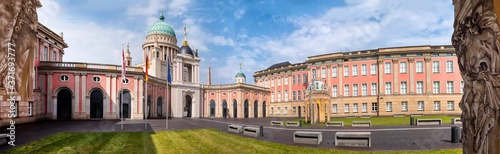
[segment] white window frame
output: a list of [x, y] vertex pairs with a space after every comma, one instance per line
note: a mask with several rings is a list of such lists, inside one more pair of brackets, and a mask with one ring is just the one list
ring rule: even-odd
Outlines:
[[452, 81], [447, 81], [447, 93], [450, 94], [454, 93], [454, 82]]
[[332, 97], [338, 97], [338, 90], [337, 85], [333, 85], [332, 88]]
[[371, 69], [370, 67], [371, 71], [371, 75], [375, 75], [377, 70], [376, 64], [371, 64]]
[[434, 81], [433, 84], [433, 93], [435, 94], [439, 94], [440, 92], [440, 81]]
[[400, 73], [407, 73], [407, 62], [400, 62]]
[[368, 84], [364, 83], [362, 85], [362, 96], [367, 96], [367, 85]]
[[285, 90], [284, 96], [285, 94], [284, 98], [285, 96], [285, 100], [283, 101], [288, 101], [288, 97], [289, 95], [288, 94], [288, 90]]
[[423, 61], [417, 61], [416, 64], [416, 73], [423, 73]]
[[294, 75], [292, 75], [292, 85], [295, 85], [296, 83], [296, 76]]
[[281, 86], [281, 78], [279, 76], [277, 80], [277, 85], [280, 86]]
[[439, 73], [439, 68], [440, 70], [439, 66], [439, 64], [440, 66], [439, 61], [433, 61], [432, 64], [432, 72], [435, 73]]
[[417, 107], [418, 111], [424, 111], [425, 109], [425, 102], [423, 101], [418, 101], [417, 103]]
[[387, 74], [391, 74], [391, 63], [390, 62], [386, 62], [384, 66], [384, 73]]
[[288, 76], [285, 76], [284, 79], [284, 85], [288, 85]]
[[337, 73], [338, 69], [337, 66], [333, 66], [335, 67], [332, 67], [332, 77], [337, 77]]
[[349, 104], [344, 104], [344, 111], [345, 113], [349, 113]]
[[33, 110], [34, 106], [33, 108], [33, 102], [29, 101], [31, 102], [28, 102], [28, 116], [33, 116]]
[[358, 69], [357, 65], [353, 65], [352, 68], [352, 74], [353, 76], [357, 76], [358, 74]]
[[278, 99], [278, 102], [281, 102], [281, 91], [278, 91], [278, 97], [277, 95]]
[[392, 83], [390, 82], [386, 82], [385, 85], [385, 94], [387, 95], [391, 95], [392, 93]]
[[353, 113], [358, 113], [358, 103], [354, 103], [353, 106]]
[[440, 101], [434, 101], [434, 106], [433, 107], [434, 111], [440, 111]]
[[372, 95], [377, 95], [378, 92], [377, 91], [378, 87], [377, 89], [377, 83], [372, 83], [371, 86], [371, 95], [374, 96]]
[[377, 112], [378, 110], [378, 103], [372, 103], [372, 112]]
[[365, 113], [367, 112], [367, 103], [362, 103], [362, 112]]
[[400, 87], [400, 91], [401, 89], [400, 94], [407, 94], [407, 82], [401, 82]]
[[281, 112], [280, 107], [277, 107], [277, 115], [280, 115]]
[[43, 57], [42, 61], [47, 61], [48, 57], [48, 47], [46, 46], [44, 46], [43, 56], [41, 57]]
[[345, 85], [344, 86], [344, 96], [349, 96], [349, 85], [347, 84]]
[[344, 66], [344, 77], [348, 77], [349, 75], [349, 66]]
[[301, 91], [299, 91], [301, 90], [297, 91], [297, 100], [301, 100], [302, 99], [301, 96]]
[[464, 87], [464, 81], [461, 81], [460, 84], [460, 93], [464, 93], [464, 89], [463, 91]]
[[326, 77], [326, 68], [322, 68], [321, 73], [322, 80], [323, 79], [327, 78]]
[[272, 78], [271, 81], [271, 87], [274, 87], [275, 83], [274, 82], [274, 78]]
[[417, 87], [416, 92], [418, 94], [423, 94], [424, 92], [423, 81], [417, 81], [417, 84], [416, 89]]
[[362, 64], [361, 67], [361, 74], [362, 76], [366, 76], [367, 74], [367, 65], [366, 64]]
[[274, 115], [274, 107], [271, 107], [271, 115]]
[[358, 96], [358, 84], [353, 84], [353, 92], [352, 96]]
[[453, 71], [453, 61], [446, 61], [446, 72], [448, 73], [452, 73]]
[[337, 104], [333, 104], [332, 109], [332, 113], [336, 114], [337, 113], [339, 112], [337, 110], [338, 108]]
[[401, 111], [403, 112], [407, 112], [408, 110], [408, 102], [407, 101], [403, 101], [402, 103], [401, 101]]
[[287, 115], [288, 113], [288, 108], [286, 107], [284, 107], [284, 115]]
[[388, 112], [392, 112], [392, 102], [386, 102], [386, 111]]
[[271, 92], [271, 98], [272, 102], [275, 102], [275, 96], [274, 92]]
[[315, 79], [317, 74], [316, 73], [316, 69], [312, 69], [311, 72], [312, 70], [311, 76], [312, 74], [312, 79]]
[[53, 50], [52, 55], [52, 61], [56, 62], [55, 61], [58, 59], [56, 58], [57, 56], [56, 57], [57, 54], [55, 50]]
[[455, 107], [454, 106], [454, 101], [447, 101], [447, 110], [450, 111], [454, 111]]
[[292, 91], [292, 100], [295, 101], [296, 99], [296, 91]]

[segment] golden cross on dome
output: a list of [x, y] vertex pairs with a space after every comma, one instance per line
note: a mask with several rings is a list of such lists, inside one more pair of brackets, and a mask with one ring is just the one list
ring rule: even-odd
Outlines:
[[240, 71], [242, 68], [242, 62], [240, 62]]

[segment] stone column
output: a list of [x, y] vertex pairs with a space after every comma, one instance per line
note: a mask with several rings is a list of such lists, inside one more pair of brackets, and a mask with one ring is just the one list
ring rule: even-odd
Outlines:
[[76, 113], [80, 111], [81, 109], [80, 103], [81, 105], [80, 96], [80, 73], [74, 73], [75, 75], [75, 82], [74, 84], [75, 90], [74, 94], [75, 100], [71, 106], [73, 107], [73, 116], [71, 117], [75, 117]]
[[377, 88], [378, 92], [378, 96], [379, 95], [385, 94], [386, 95], [383, 87], [385, 86], [383, 78], [384, 73], [384, 69], [383, 65], [384, 66], [383, 62], [384, 62], [382, 58], [377, 60], [378, 66], [377, 70], [378, 72], [378, 79], [379, 77]]
[[499, 0], [452, 0], [455, 7], [455, 17], [454, 32], [452, 36], [452, 43], [455, 49], [464, 83], [464, 93], [461, 101], [459, 105], [462, 110], [463, 131], [462, 134], [463, 154], [482, 153], [488, 153], [492, 154], [500, 153], [500, 121], [499, 123], [500, 107], [500, 90], [498, 86], [500, 83], [498, 74], [500, 70], [498, 66], [500, 59], [498, 44], [499, 44], [500, 22], [499, 18], [500, 4]]
[[[55, 111], [53, 108], [52, 95], [53, 97], [52, 82], [52, 78], [53, 73], [52, 72], [48, 72], [46, 73], [47, 79], [47, 84], [44, 86], [47, 86], [47, 93], [46, 97], [47, 101], [47, 107], [48, 113], [52, 113], [52, 117], [53, 119], [57, 119], [57, 108]], [[52, 110], [52, 111], [49, 110], [53, 109]]]
[[[106, 98], [103, 102], [104, 103], [103, 108], [103, 115], [104, 113], [103, 118], [105, 118], [107, 116], [111, 115], [110, 110], [111, 105], [110, 104], [110, 100], [109, 96], [107, 100]], [[111, 80], [112, 76], [110, 74], [106, 74], [106, 85], [105, 92], [106, 94], [104, 95], [110, 95], [111, 93]]]
[[141, 118], [143, 118], [143, 114], [142, 116], [143, 110], [143, 104], [146, 98], [145, 95], [145, 89], [144, 84], [145, 84], [143, 79], [141, 77], [138, 81], [139, 85], [139, 93], [137, 94], [137, 98], [135, 104], [131, 105], [136, 107], [134, 108], [136, 109], [134, 113]]
[[410, 82], [409, 80], [409, 85], [410, 91], [409, 89], [410, 94], [415, 94], [415, 83], [414, 79], [415, 73], [414, 66], [415, 68], [414, 63], [414, 58], [408, 58], [409, 72]]
[[84, 112], [85, 114], [84, 110], [85, 112], [86, 106], [85, 101], [87, 92], [86, 87], [87, 89], [86, 84], [87, 77], [86, 79], [87, 73], [81, 73], [82, 77], [82, 89], [81, 87], [82, 91], [82, 98], [80, 102], [81, 109], [80, 107], [80, 112]]
[[395, 94], [399, 94], [399, 82], [398, 78], [399, 74], [399, 66], [398, 68], [399, 63], [399, 59], [395, 58], [392, 61], [393, 65], [393, 69], [392, 71], [394, 80], [393, 81], [392, 87], [394, 95]]
[[[337, 76], [339, 81], [339, 85], [337, 87], [338, 91], [337, 92], [338, 97], [343, 97], [344, 95], [344, 93], [343, 88], [344, 90], [343, 79], [344, 73], [343, 68], [343, 64], [339, 62], [337, 67], [338, 71]], [[306, 115], [308, 115], [307, 113]]]
[[425, 57], [425, 66], [426, 82], [425, 86], [426, 92], [426, 94], [432, 94], [432, 89], [433, 85], [431, 79], [432, 70], [431, 65], [431, 57]]

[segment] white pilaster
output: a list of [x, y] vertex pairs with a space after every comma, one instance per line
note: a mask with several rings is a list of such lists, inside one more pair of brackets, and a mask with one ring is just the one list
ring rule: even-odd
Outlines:
[[[119, 115], [119, 112], [116, 111], [118, 111], [117, 106], [117, 98], [116, 100], [117, 96], [116, 97], [117, 93], [117, 76], [115, 75], [111, 75], [111, 93], [108, 93], [108, 97], [109, 95], [112, 102], [112, 106], [111, 104], [110, 109], [112, 110], [110, 114], [111, 115], [113, 115], [113, 113], [118, 113], [115, 115]], [[118, 117], [120, 116], [116, 117], [116, 118], [120, 118]]]
[[[110, 104], [109, 106], [110, 102], [110, 98], [108, 97], [106, 97], [104, 101], [103, 99], [103, 115], [104, 113], [103, 118], [110, 114], [109, 112]], [[106, 92], [105, 96], [111, 94], [111, 77], [108, 73], [106, 76], [106, 81], [105, 94]]]
[[82, 73], [82, 89], [81, 87], [82, 93], [81, 91], [82, 95], [82, 98], [80, 102], [81, 105], [82, 103], [82, 109], [80, 110], [84, 112], [86, 109], [86, 103], [85, 105], [86, 97], [86, 73]]
[[74, 96], [75, 100], [72, 104], [73, 109], [74, 113], [73, 114], [77, 113], [78, 111], [79, 113], [80, 96], [79, 98], [80, 94], [80, 73], [75, 73], [75, 84], [74, 82], [75, 91]]

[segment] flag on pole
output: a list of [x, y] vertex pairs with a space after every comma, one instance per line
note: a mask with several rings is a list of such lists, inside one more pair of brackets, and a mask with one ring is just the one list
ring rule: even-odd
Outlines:
[[122, 75], [121, 73], [122, 77], [122, 80], [125, 80], [126, 72], [125, 61], [124, 50], [122, 46]]
[[146, 57], [146, 62], [145, 67], [146, 65], [145, 77], [145, 81], [148, 82], [148, 75], [149, 63], [149, 59], [147, 54]]
[[170, 59], [168, 56], [167, 61], [167, 74], [168, 72], [167, 77], [167, 82], [171, 84], [172, 80], [171, 78], [170, 63]]

